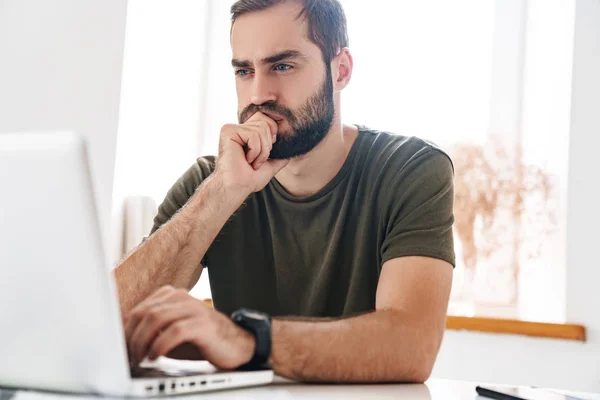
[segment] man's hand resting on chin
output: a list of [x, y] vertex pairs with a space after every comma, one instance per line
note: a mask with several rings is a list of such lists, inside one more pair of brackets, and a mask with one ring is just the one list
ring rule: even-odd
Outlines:
[[234, 369], [249, 362], [253, 355], [255, 346], [255, 339], [253, 335], [238, 326], [226, 316], [208, 307], [201, 301], [191, 296], [185, 290], [164, 286], [139, 304], [125, 317], [125, 332], [131, 365], [136, 366], [146, 357], [153, 361], [160, 356], [169, 356], [188, 359], [205, 359], [220, 369]]

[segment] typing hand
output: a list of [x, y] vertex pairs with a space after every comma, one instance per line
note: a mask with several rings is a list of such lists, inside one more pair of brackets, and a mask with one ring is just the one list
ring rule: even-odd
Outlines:
[[178, 358], [205, 359], [220, 369], [234, 369], [250, 361], [254, 353], [255, 339], [253, 335], [239, 327], [226, 316], [208, 307], [201, 301], [191, 296], [184, 290], [165, 286], [136, 306], [125, 318], [125, 333], [131, 366], [136, 366], [146, 357], [152, 360], [173, 354]]

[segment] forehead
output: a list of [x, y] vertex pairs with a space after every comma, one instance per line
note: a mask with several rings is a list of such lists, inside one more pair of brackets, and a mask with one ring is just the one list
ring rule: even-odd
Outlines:
[[303, 9], [299, 1], [287, 1], [261, 11], [246, 13], [237, 18], [232, 28], [231, 35], [231, 43], [233, 58], [251, 60], [264, 58], [283, 50], [297, 50], [311, 56], [320, 51], [318, 47], [308, 39], [308, 22], [304, 16], [297, 18]]

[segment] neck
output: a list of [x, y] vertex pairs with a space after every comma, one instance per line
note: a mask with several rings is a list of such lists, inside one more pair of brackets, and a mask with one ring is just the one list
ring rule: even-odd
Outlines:
[[302, 197], [309, 196], [319, 191], [332, 180], [342, 167], [358, 134], [358, 129], [354, 126], [344, 126], [339, 119], [335, 118], [332, 126], [325, 138], [311, 151], [305, 155], [290, 160], [289, 164], [276, 175], [278, 182], [293, 196]]

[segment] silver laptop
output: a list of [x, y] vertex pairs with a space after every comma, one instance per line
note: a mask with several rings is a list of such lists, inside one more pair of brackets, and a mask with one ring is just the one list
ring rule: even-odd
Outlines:
[[266, 384], [273, 380], [272, 370], [245, 372], [219, 371], [206, 362], [182, 362], [166, 359], [130, 371], [117, 295], [112, 272], [104, 257], [84, 142], [79, 136], [69, 133], [29, 133], [25, 134], [0, 134], [0, 387], [33, 388], [53, 391], [143, 397], [207, 391]]

